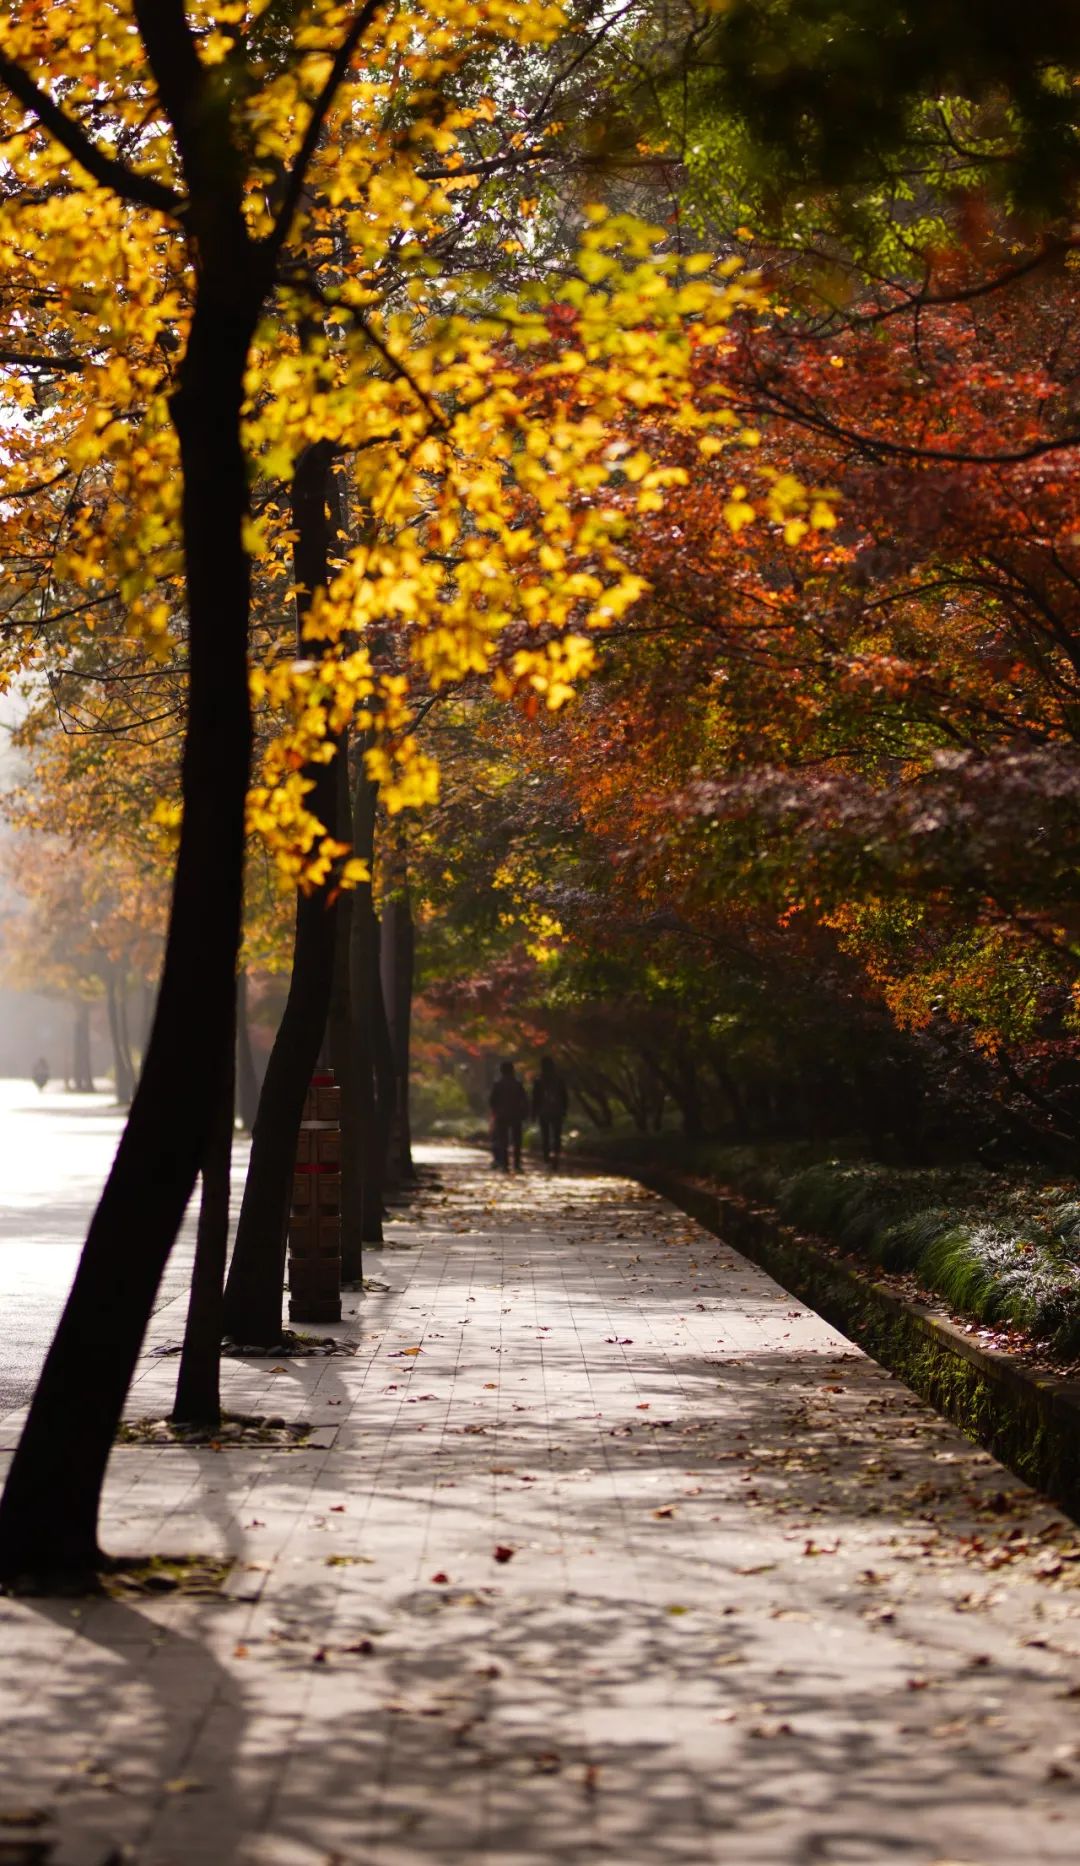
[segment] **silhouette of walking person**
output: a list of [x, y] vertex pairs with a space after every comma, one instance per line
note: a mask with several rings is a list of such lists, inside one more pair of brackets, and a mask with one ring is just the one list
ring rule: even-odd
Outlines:
[[500, 1065], [500, 1073], [492, 1089], [489, 1102], [492, 1116], [492, 1140], [494, 1165], [509, 1172], [512, 1154], [514, 1170], [521, 1171], [522, 1127], [528, 1111], [528, 1097], [525, 1087], [516, 1075], [512, 1061], [503, 1061]]
[[539, 1124], [543, 1157], [546, 1163], [558, 1168], [561, 1152], [562, 1126], [568, 1109], [568, 1093], [565, 1081], [559, 1073], [551, 1056], [546, 1055], [541, 1059], [540, 1072], [533, 1085], [532, 1098], [532, 1114]]

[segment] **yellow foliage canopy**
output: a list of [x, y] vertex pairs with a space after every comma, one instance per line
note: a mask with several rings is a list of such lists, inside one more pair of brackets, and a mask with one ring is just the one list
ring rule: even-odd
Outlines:
[[[247, 233], [277, 264], [248, 369], [245, 441], [256, 498], [246, 543], [258, 570], [253, 696], [277, 724], [250, 799], [249, 820], [292, 882], [317, 884], [341, 854], [306, 808], [302, 766], [329, 754], [326, 735], [352, 728], [366, 735], [368, 767], [392, 811], [431, 799], [438, 774], [413, 729], [417, 704], [448, 686], [479, 679], [558, 708], [593, 664], [592, 635], [617, 623], [645, 589], [621, 549], [635, 514], [656, 511], [681, 471], [654, 457], [649, 437], [668, 423], [699, 428], [704, 447], [744, 443], [718, 390], [693, 394], [695, 358], [723, 347], [730, 318], [760, 300], [733, 264], [666, 253], [663, 230], [589, 208], [579, 248], [551, 287], [525, 275], [510, 292], [489, 265], [462, 264], [484, 219], [484, 174], [508, 140], [482, 72], [500, 48], [548, 43], [567, 28], [560, 0], [345, 5], [320, 0], [291, 12], [203, 0], [186, 11], [241, 161]], [[180, 464], [168, 404], [187, 337], [198, 256], [184, 218], [186, 176], [132, 29], [140, 10], [120, 0], [58, 0], [5, 9], [0, 120], [8, 177], [0, 226], [0, 547], [22, 625], [4, 650], [8, 675], [109, 621], [157, 666], [184, 663]], [[302, 654], [293, 645], [289, 487], [296, 464], [316, 442], [332, 450], [339, 527], [334, 576], [310, 604]], [[832, 520], [827, 504], [772, 487], [765, 506], [795, 533]], [[50, 99], [86, 144], [49, 133]], [[302, 191], [290, 200], [290, 176], [315, 137]], [[736, 530], [759, 509], [742, 495], [727, 517]]]

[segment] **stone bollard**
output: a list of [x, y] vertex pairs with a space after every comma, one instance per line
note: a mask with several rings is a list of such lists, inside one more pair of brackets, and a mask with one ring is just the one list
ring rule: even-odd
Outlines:
[[340, 1091], [329, 1071], [313, 1075], [306, 1099], [298, 1139], [289, 1227], [289, 1313], [291, 1321], [325, 1323], [341, 1320], [341, 1158]]

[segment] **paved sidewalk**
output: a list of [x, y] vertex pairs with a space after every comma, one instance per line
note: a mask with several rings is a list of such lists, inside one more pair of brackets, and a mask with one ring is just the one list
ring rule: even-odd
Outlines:
[[[357, 1342], [356, 1355], [227, 1362], [228, 1405], [317, 1426], [308, 1449], [119, 1446], [111, 1464], [104, 1536], [111, 1551], [232, 1552], [237, 1559], [221, 1599], [0, 1601], [0, 1861], [24, 1859], [11, 1817], [42, 1809], [50, 1866], [227, 1866], [588, 1866], [857, 1866], [1071, 1866], [1080, 1851], [1080, 1533], [760, 1272], [662, 1201], [615, 1177], [492, 1179], [479, 1156], [454, 1155], [368, 1268], [391, 1288], [366, 1295], [338, 1333]], [[145, 1359], [130, 1411], [151, 1417], [167, 1410], [176, 1361]], [[156, 1317], [154, 1343], [180, 1332], [176, 1302]]]

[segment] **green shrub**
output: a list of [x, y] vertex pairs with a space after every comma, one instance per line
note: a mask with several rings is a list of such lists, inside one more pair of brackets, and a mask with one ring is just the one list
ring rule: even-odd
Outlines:
[[414, 1134], [421, 1136], [434, 1133], [447, 1133], [452, 1130], [446, 1124], [468, 1123], [474, 1127], [480, 1118], [471, 1110], [467, 1094], [462, 1084], [451, 1074], [446, 1073], [412, 1082], [410, 1090], [410, 1119]]

